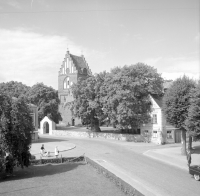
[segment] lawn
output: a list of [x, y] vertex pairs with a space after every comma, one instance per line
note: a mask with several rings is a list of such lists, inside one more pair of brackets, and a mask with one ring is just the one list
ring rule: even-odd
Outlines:
[[19, 169], [13, 173], [16, 176], [9, 177], [5, 180], [0, 182], [0, 195], [19, 196], [41, 196], [55, 196], [63, 195], [72, 196], [113, 196], [125, 196], [125, 194], [118, 189], [115, 185], [102, 175], [97, 173], [97, 171], [92, 167], [88, 165], [81, 163], [64, 163], [62, 164], [58, 164], [52, 165], [52, 164], [36, 166], [31, 166], [28, 168], [23, 169]]

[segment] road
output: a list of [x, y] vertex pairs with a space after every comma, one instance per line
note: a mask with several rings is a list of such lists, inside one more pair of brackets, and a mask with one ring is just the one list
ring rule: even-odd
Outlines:
[[98, 160], [100, 164], [117, 172], [121, 175], [130, 180], [136, 189], [148, 196], [152, 195], [161, 196], [186, 196], [190, 195], [195, 196], [199, 196], [200, 192], [200, 182], [195, 181], [188, 173], [187, 171], [173, 166], [171, 166], [143, 155], [144, 152], [150, 149], [163, 148], [163, 146], [157, 146], [153, 144], [137, 143], [128, 142], [122, 141], [117, 141], [97, 139], [69, 138], [53, 137], [49, 137], [45, 138], [41, 138], [39, 144], [32, 144], [35, 145], [40, 145], [40, 143], [47, 143], [44, 145], [55, 145], [55, 143], [62, 148], [69, 143], [72, 143], [76, 145], [76, 148], [63, 154], [65, 156], [79, 156], [85, 153], [85, 155], [93, 159]]

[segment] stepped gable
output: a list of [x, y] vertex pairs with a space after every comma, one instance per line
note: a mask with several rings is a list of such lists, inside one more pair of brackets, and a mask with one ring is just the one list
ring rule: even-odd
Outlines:
[[79, 56], [71, 54], [69, 51], [70, 50], [67, 50], [64, 60], [62, 63], [61, 67], [59, 71], [59, 75], [66, 74], [66, 72], [63, 73], [63, 68], [66, 69], [65, 66], [65, 65], [67, 58], [71, 61], [75, 68], [74, 72], [75, 74], [77, 69], [78, 73], [82, 75], [83, 74], [92, 75], [92, 73], [83, 55]]

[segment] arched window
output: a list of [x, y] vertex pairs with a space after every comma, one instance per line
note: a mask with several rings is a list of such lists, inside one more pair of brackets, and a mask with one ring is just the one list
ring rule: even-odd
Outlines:
[[66, 77], [64, 81], [63, 86], [64, 89], [68, 89], [70, 85], [69, 77]]
[[66, 74], [69, 74], [69, 68], [66, 68]]
[[85, 67], [83, 70], [83, 74], [87, 74], [87, 69]]

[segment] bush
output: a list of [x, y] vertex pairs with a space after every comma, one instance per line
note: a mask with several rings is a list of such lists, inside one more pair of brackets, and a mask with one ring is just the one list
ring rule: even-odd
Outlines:
[[0, 159], [0, 173], [4, 171], [5, 171], [5, 159], [1, 158]]

